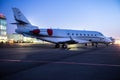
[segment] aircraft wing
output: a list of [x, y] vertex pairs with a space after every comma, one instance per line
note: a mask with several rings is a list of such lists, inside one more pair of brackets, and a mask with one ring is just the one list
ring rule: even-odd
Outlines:
[[[58, 39], [54, 38], [56, 39], [53, 38], [51, 42], [58, 43], [69, 43], [67, 44], [71, 43], [69, 44], [74, 43], [81, 43], [79, 44], [86, 43], [90, 43], [90, 41], [80, 39], [74, 38], [70, 38], [72, 37], [68, 38], [62, 38]], [[49, 39], [49, 41], [50, 41], [50, 40]]]
[[44, 38], [46, 39], [42, 38], [39, 38], [42, 40], [43, 39], [47, 41], [55, 43], [66, 43], [72, 40], [69, 39], [71, 38]]
[[73, 39], [75, 42], [83, 44], [81, 43], [90, 43], [90, 41], [79, 39]]

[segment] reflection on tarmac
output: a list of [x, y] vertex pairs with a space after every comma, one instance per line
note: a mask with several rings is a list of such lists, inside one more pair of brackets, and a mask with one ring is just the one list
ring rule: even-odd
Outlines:
[[68, 49], [71, 51], [83, 51], [87, 50], [91, 48], [95, 48], [90, 45], [86, 46], [83, 44], [71, 44], [73, 45], [68, 45]]

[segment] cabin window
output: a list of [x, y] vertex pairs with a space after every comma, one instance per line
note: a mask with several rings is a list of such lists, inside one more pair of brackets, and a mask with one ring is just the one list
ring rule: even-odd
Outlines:
[[75, 35], [78, 36], [78, 34]]
[[93, 36], [93, 34], [90, 35]]
[[96, 37], [96, 34], [95, 35]]
[[86, 35], [89, 36], [89, 34]]
[[67, 33], [67, 35], [70, 35], [70, 33]]
[[71, 34], [74, 35], [74, 33]]
[[86, 34], [83, 35], [86, 36]]

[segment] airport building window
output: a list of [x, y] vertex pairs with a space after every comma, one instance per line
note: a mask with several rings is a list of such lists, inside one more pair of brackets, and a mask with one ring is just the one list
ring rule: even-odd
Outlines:
[[0, 33], [0, 35], [6, 35], [6, 31], [5, 30], [1, 30]]
[[6, 31], [7, 26], [7, 22], [5, 16], [2, 14], [0, 14], [0, 43], [2, 41], [3, 42], [7, 40], [7, 29]]

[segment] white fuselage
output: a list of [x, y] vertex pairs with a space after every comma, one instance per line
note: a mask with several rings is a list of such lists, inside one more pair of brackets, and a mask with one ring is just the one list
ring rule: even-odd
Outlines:
[[74, 30], [60, 29], [50, 29], [52, 32], [50, 35], [48, 31], [47, 30], [49, 29], [38, 29], [40, 30], [39, 35], [37, 34], [31, 34], [30, 31], [35, 29], [30, 28], [30, 29], [25, 28], [27, 29], [23, 28], [25, 29], [19, 29], [17, 30], [16, 28], [16, 32], [21, 34], [22, 33], [24, 35], [33, 37], [46, 41], [54, 43], [60, 43], [61, 41], [61, 43], [68, 40], [73, 40], [71, 39], [75, 40], [73, 39], [78, 40], [83, 40], [96, 43], [98, 42], [101, 43], [107, 42], [106, 43], [108, 42], [109, 44], [110, 40], [108, 39], [102, 34], [100, 32], [94, 31], [79, 30]]

